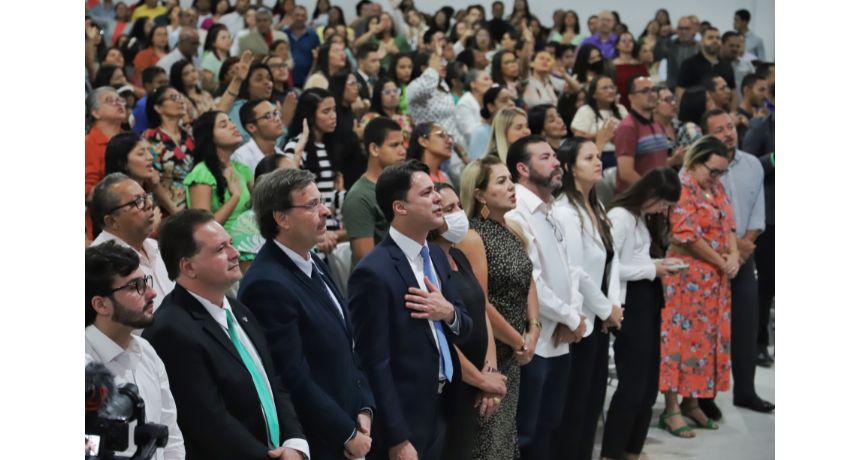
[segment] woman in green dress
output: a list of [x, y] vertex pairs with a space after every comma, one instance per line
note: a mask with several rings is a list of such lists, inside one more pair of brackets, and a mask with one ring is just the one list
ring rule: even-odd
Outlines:
[[213, 213], [216, 220], [229, 232], [238, 216], [250, 207], [250, 190], [253, 185], [252, 172], [247, 166], [229, 159], [236, 148], [242, 144], [242, 139], [235, 125], [223, 111], [209, 111], [200, 116], [193, 126], [193, 135], [196, 142], [194, 167], [183, 181], [186, 188], [187, 207], [207, 210]]

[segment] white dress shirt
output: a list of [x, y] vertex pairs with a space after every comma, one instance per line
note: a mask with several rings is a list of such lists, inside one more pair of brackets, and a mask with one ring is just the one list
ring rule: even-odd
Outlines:
[[508, 212], [505, 217], [519, 225], [527, 242], [527, 252], [533, 265], [532, 277], [535, 282], [542, 326], [536, 349], [536, 355], [546, 358], [561, 356], [569, 353], [569, 343], [562, 343], [557, 346], [553, 344], [552, 335], [557, 324], [561, 323], [574, 331], [579, 325], [582, 311], [583, 297], [579, 291], [579, 270], [569, 265], [566, 255], [567, 249], [564, 241], [563, 228], [553, 214], [553, 203], [544, 203], [536, 194], [518, 183], [516, 189], [517, 204], [515, 209]]
[[[272, 240], [298, 267], [308, 278], [312, 278], [312, 271], [315, 264], [309, 255], [307, 259], [306, 259], [277, 240]], [[334, 305], [338, 306], [338, 312], [343, 320], [345, 317], [343, 311], [343, 306], [338, 302], [337, 298], [327, 283], [324, 283], [328, 294]], [[321, 269], [317, 266], [317, 270], [322, 273]]]
[[656, 276], [656, 268], [650, 254], [651, 237], [644, 220], [634, 215], [624, 208], [616, 207], [607, 212], [612, 226], [611, 230], [618, 262], [620, 283], [619, 294], [622, 303], [626, 302], [626, 289], [628, 281], [649, 280], [654, 280]]
[[[429, 278], [430, 274], [425, 274], [423, 267], [424, 263], [420, 251], [427, 243], [422, 246], [393, 227], [389, 227], [389, 233], [392, 239], [405, 255], [419, 286], [423, 290], [428, 291], [426, 284], [424, 282], [425, 275]], [[459, 335], [459, 325], [458, 316], [455, 309], [453, 322], [447, 325], [455, 335]], [[439, 342], [433, 320], [428, 319], [428, 324], [432, 332], [437, 350], [439, 350]], [[433, 274], [438, 283], [437, 289], [441, 292], [441, 281], [431, 259], [430, 264], [434, 272]], [[441, 354], [440, 352], [439, 375], [439, 381], [445, 380], [445, 376], [443, 371]], [[451, 359], [455, 359], [453, 355]]]
[[482, 118], [480, 114], [481, 106], [474, 96], [470, 91], [466, 91], [459, 100], [456, 105], [455, 113], [456, 125], [465, 143], [464, 145], [468, 145], [471, 141], [471, 133], [477, 128], [482, 125]]
[[[235, 150], [231, 156], [231, 160], [248, 166], [251, 170], [253, 172], [260, 161], [264, 159], [267, 156], [261, 150], [253, 138], [252, 136], [247, 142]], [[276, 144], [274, 155], [286, 155]]]
[[[168, 438], [166, 446], [157, 450], [155, 458], [159, 460], [180, 460], [185, 458], [185, 450], [183, 436], [177, 424], [176, 406], [169, 387], [168, 377], [163, 363], [149, 342], [133, 334], [128, 348], [124, 350], [115, 342], [94, 326], [90, 325], [85, 330], [85, 354], [87, 363], [94, 362], [101, 362], [114, 374], [116, 384], [132, 383], [137, 386], [139, 394], [144, 401], [147, 422], [166, 425], [168, 429]], [[129, 449], [118, 455], [131, 456], [136, 449], [133, 436], [136, 422], [132, 422], [129, 431]]]
[[613, 256], [610, 265], [609, 281], [607, 294], [604, 295], [601, 288], [604, 276], [607, 251], [597, 229], [593, 225], [586, 209], [571, 203], [563, 193], [556, 201], [555, 207], [558, 218], [564, 229], [569, 264], [581, 270], [579, 289], [584, 298], [583, 309], [586, 320], [586, 331], [584, 336], [589, 336], [593, 330], [595, 315], [605, 321], [612, 312], [612, 306], [621, 304], [619, 297], [619, 280], [617, 252]]
[[[240, 324], [245, 322], [244, 317], [239, 317], [234, 314], [226, 297], [223, 300], [223, 308], [216, 305], [204, 298], [189, 290], [188, 292], [199, 301], [216, 322], [222, 327], [225, 334], [229, 337], [227, 317], [226, 310], [230, 310], [234, 317], [237, 326], [235, 329], [239, 340], [248, 352], [263, 379], [268, 393], [274, 402], [273, 394], [267, 374], [257, 351], [255, 347]], [[284, 441], [281, 446], [293, 449], [299, 451], [304, 454], [306, 458], [310, 459], [309, 445], [305, 439], [297, 438], [292, 438]], [[265, 420], [265, 412], [261, 403], [260, 408]]]
[[[166, 267], [161, 257], [157, 241], [148, 237], [142, 245], [143, 252], [134, 251], [139, 255], [141, 271], [146, 275], [151, 275], [153, 278], [153, 286], [156, 296], [154, 299], [154, 309], [158, 309], [165, 296], [173, 290], [175, 286], [175, 282], [170, 279], [167, 272]], [[92, 245], [98, 245], [110, 241], [114, 241], [120, 245], [131, 248], [125, 241], [107, 231], [102, 231], [92, 243]]]

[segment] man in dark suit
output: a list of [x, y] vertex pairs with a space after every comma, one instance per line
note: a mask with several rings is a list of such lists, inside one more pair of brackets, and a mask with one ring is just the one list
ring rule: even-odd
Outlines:
[[358, 47], [356, 54], [357, 68], [354, 73], [356, 77], [359, 87], [359, 97], [364, 100], [370, 100], [373, 94], [373, 88], [378, 78], [380, 68], [379, 45], [371, 42], [367, 42]]
[[355, 328], [356, 348], [375, 395], [377, 410], [376, 439], [368, 459], [413, 459], [432, 460], [440, 458], [445, 424], [441, 408], [441, 393], [447, 384], [459, 378], [459, 364], [451, 344], [464, 342], [471, 331], [472, 322], [451, 282], [451, 271], [447, 257], [439, 247], [425, 242], [428, 232], [443, 225], [441, 198], [430, 179], [427, 166], [415, 160], [409, 160], [388, 167], [381, 173], [376, 186], [377, 203], [391, 225], [387, 237], [359, 262], [349, 281], [349, 307]]
[[153, 325], [145, 330], [144, 336], [153, 346], [165, 365], [177, 407], [178, 423], [185, 439], [186, 459], [262, 460], [266, 459], [299, 460], [309, 457], [309, 449], [288, 393], [279, 385], [262, 330], [251, 312], [235, 299], [226, 297], [225, 293], [241, 276], [237, 252], [230, 242], [230, 236], [208, 211], [189, 209], [171, 216], [160, 229], [159, 247], [170, 278], [176, 281], [176, 287], [164, 300], [155, 316]]
[[253, 206], [262, 236], [267, 239], [243, 279], [239, 291], [239, 297], [254, 313], [262, 325], [271, 348], [276, 370], [293, 397], [302, 424], [307, 429], [312, 458], [316, 460], [365, 457], [371, 445], [371, 421], [373, 402], [371, 390], [364, 374], [357, 366], [358, 359], [353, 350], [353, 335], [346, 303], [332, 280], [324, 263], [312, 253], [311, 249], [326, 236], [326, 219], [331, 213], [320, 200], [320, 193], [314, 182], [314, 175], [306, 170], [288, 169], [275, 171], [264, 176], [254, 187]]

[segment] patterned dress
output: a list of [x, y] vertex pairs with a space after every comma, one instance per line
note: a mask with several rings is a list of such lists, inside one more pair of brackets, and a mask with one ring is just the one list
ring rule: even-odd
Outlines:
[[[488, 300], [515, 330], [522, 331], [526, 328], [528, 295], [531, 282], [532, 265], [522, 241], [506, 227], [492, 220], [476, 218], [471, 220], [471, 224], [483, 241], [486, 253], [488, 277]], [[474, 448], [472, 455], [473, 459], [502, 460], [518, 458], [516, 417], [520, 380], [520, 368], [514, 357], [514, 350], [509, 346], [495, 339], [498, 370], [507, 377], [507, 393], [496, 413], [490, 418], [479, 418]]]
[[[683, 259], [690, 268], [662, 277], [665, 293], [665, 307], [662, 311], [661, 338], [660, 392], [672, 391], [686, 397], [713, 397], [716, 391], [726, 391], [730, 388], [731, 294], [729, 277], [714, 266], [697, 258], [676, 252], [671, 247], [666, 256]], [[718, 182], [715, 194], [706, 193], [686, 171], [681, 173], [682, 191], [680, 199], [670, 214], [672, 243], [688, 244], [702, 239], [718, 254], [728, 254], [731, 234], [735, 231], [732, 210], [723, 186]]]
[[178, 210], [186, 209], [186, 190], [183, 182], [188, 173], [190, 173], [194, 166], [193, 156], [194, 142], [186, 129], [180, 129], [180, 140], [179, 145], [166, 133], [159, 128], [146, 129], [142, 136], [150, 142], [150, 152], [154, 160], [153, 166], [161, 174], [161, 182], [167, 189], [171, 196], [171, 200]]

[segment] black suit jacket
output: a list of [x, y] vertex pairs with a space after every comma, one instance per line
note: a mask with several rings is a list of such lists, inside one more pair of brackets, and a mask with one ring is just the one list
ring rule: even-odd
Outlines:
[[[367, 373], [376, 399], [377, 409], [373, 444], [369, 458], [388, 458], [388, 448], [408, 439], [421, 457], [439, 435], [437, 422], [441, 417], [438, 392], [439, 354], [428, 320], [411, 318], [411, 311], [405, 307], [405, 296], [409, 287], [419, 287], [405, 255], [389, 235], [358, 263], [348, 283], [349, 303], [356, 335], [356, 350]], [[472, 322], [451, 280], [451, 272], [447, 257], [437, 245], [430, 244], [430, 255], [441, 284], [443, 296], [453, 304], [459, 319], [459, 335], [454, 335], [446, 325], [444, 329], [454, 367], [454, 381], [460, 378], [459, 360], [452, 344], [465, 342], [471, 332]]]
[[[228, 335], [197, 299], [178, 283], [174, 290], [166, 296], [154, 316], [154, 323], [144, 331], [143, 336], [152, 344], [165, 366], [177, 408], [178, 425], [183, 434], [187, 459], [261, 460], [268, 459], [268, 431], [258, 395], [251, 376]], [[262, 331], [252, 313], [237, 300], [227, 298], [239, 325], [249, 337], [261, 359], [272, 390], [280, 428], [280, 444], [288, 439], [305, 437], [288, 394], [279, 384]]]
[[359, 85], [359, 98], [364, 99], [371, 100], [372, 86], [369, 81], [364, 78], [359, 71], [354, 71], [353, 73]]
[[[311, 259], [321, 271], [326, 283], [335, 295], [340, 306], [332, 304], [329, 294], [297, 266], [276, 243], [270, 240], [263, 245], [241, 283], [238, 296], [254, 313], [262, 325], [272, 352], [275, 368], [292, 396], [301, 421], [307, 431], [312, 459], [343, 459], [344, 443], [356, 429], [356, 418], [362, 408], [373, 408], [373, 397], [365, 375], [358, 367], [358, 359], [353, 350], [353, 337], [346, 303], [328, 273], [326, 265], [313, 254]], [[344, 317], [335, 309], [339, 308], [344, 312]]]

